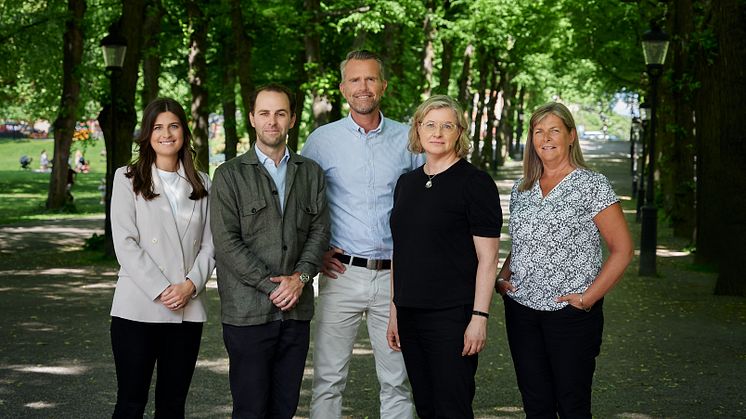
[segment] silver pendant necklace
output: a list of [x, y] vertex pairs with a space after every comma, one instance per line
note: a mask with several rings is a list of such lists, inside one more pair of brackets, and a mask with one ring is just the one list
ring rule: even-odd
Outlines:
[[424, 169], [426, 168], [423, 165], [423, 172], [428, 178], [428, 179], [425, 184], [425, 188], [428, 189], [432, 187], [433, 186], [433, 182], [431, 181], [440, 173], [436, 173], [432, 175], [427, 174]]
[[432, 184], [432, 180], [436, 175], [437, 177], [437, 174], [433, 175], [428, 175], [426, 173], [426, 176], [428, 176], [428, 179], [425, 184], [425, 188], [429, 189], [430, 188], [432, 187], [433, 183]]

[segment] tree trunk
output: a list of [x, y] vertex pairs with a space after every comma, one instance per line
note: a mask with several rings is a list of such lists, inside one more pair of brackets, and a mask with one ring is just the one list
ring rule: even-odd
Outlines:
[[63, 87], [58, 115], [54, 123], [54, 144], [53, 163], [46, 206], [49, 209], [60, 209], [68, 202], [67, 177], [69, 168], [68, 162], [77, 116], [77, 111], [81, 86], [81, 74], [79, 67], [82, 61], [84, 38], [82, 27], [86, 6], [86, 0], [68, 0], [68, 18], [66, 22], [66, 28], [63, 38]]
[[[398, 83], [404, 79], [404, 67], [402, 63], [401, 56], [401, 24], [394, 22], [386, 22], [384, 29], [383, 37], [384, 43], [384, 48], [381, 52], [381, 56], [385, 64], [387, 70], [386, 78]], [[389, 94], [393, 93], [391, 90]]]
[[449, 39], [443, 38], [441, 42], [442, 46], [441, 62], [441, 66], [439, 74], [439, 83], [436, 89], [434, 89], [434, 93], [441, 94], [448, 94], [454, 54], [454, 48], [453, 41]]
[[[671, 213], [673, 232], [676, 237], [693, 240], [696, 215], [695, 206], [695, 161], [694, 151], [695, 143], [694, 118], [692, 102], [694, 94], [690, 83], [677, 83], [673, 90], [673, 103], [676, 109], [674, 113], [674, 125], [676, 129], [674, 135], [674, 146], [671, 152], [670, 160], [674, 174]], [[673, 42], [673, 80], [682, 81], [689, 80], [693, 72], [693, 64], [689, 50], [691, 43], [691, 34], [694, 30], [694, 16], [692, 0], [677, 0], [673, 9], [675, 42]]]
[[224, 119], [223, 124], [225, 140], [225, 144], [224, 153], [226, 161], [236, 157], [238, 140], [236, 115], [237, 111], [235, 90], [236, 78], [236, 67], [233, 54], [234, 49], [233, 33], [225, 33], [221, 39], [222, 47], [222, 86], [221, 99]]
[[192, 95], [191, 114], [193, 122], [192, 140], [196, 153], [196, 165], [200, 170], [209, 171], [209, 98], [207, 87], [207, 65], [206, 58], [208, 26], [208, 21], [199, 2], [192, 0], [185, 2], [190, 28], [189, 79]]
[[480, 146], [481, 144], [482, 124], [485, 107], [487, 91], [487, 85], [489, 77], [489, 58], [487, 54], [486, 49], [482, 47], [478, 52], [477, 57], [479, 65], [479, 97], [477, 106], [474, 117], [474, 131], [472, 139], [473, 147], [471, 158], [471, 163], [480, 168], [484, 167], [481, 157]]
[[300, 130], [300, 126], [303, 116], [305, 93], [302, 89], [302, 86], [306, 80], [306, 74], [304, 66], [306, 55], [304, 49], [298, 49], [295, 59], [295, 79], [293, 85], [289, 86], [290, 90], [295, 96], [295, 107], [294, 111], [296, 119], [295, 124], [288, 132], [287, 145], [290, 149], [297, 152], [298, 150]]
[[511, 73], [505, 70], [503, 77], [502, 92], [503, 106], [501, 112], [501, 117], [500, 122], [501, 128], [498, 132], [501, 134], [498, 138], [497, 161], [496, 165], [499, 167], [504, 165], [505, 161], [504, 143], [513, 144], [513, 131], [514, 131], [512, 114], [514, 114], [515, 92], [516, 88]]
[[98, 118], [99, 124], [104, 134], [107, 154], [106, 193], [105, 250], [108, 256], [114, 256], [113, 244], [111, 238], [111, 196], [114, 174], [116, 169], [129, 163], [131, 159], [133, 134], [136, 125], [135, 96], [138, 77], [138, 71], [142, 55], [142, 33], [141, 28], [144, 17], [144, 0], [122, 0], [122, 13], [118, 21], [111, 26], [110, 31], [118, 27], [121, 34], [127, 41], [127, 48], [124, 63], [122, 69], [111, 71], [111, 93], [110, 102], [104, 106]]
[[722, 73], [711, 70], [713, 64], [707, 62], [706, 56], [711, 52], [701, 51], [697, 60], [699, 64], [697, 70], [700, 86], [697, 92], [695, 105], [696, 123], [697, 162], [696, 167], [697, 176], [696, 197], [697, 203], [696, 252], [695, 259], [697, 263], [716, 266], [718, 261], [720, 222], [717, 202], [721, 202], [720, 190], [721, 176], [720, 168], [721, 162], [720, 152], [721, 126], [721, 110], [717, 109], [721, 86], [719, 82]]
[[499, 86], [498, 75], [499, 71], [498, 66], [494, 64], [490, 75], [489, 90], [489, 103], [487, 106], [487, 121], [486, 125], [487, 129], [482, 152], [482, 161], [486, 170], [493, 171], [497, 168], [494, 163], [495, 159], [495, 147], [493, 147], [493, 140], [497, 137], [497, 149], [499, 152], [499, 142], [500, 144], [499, 133], [496, 129], [496, 113], [499, 96]]
[[165, 12], [160, 0], [151, 0], [146, 7], [145, 17], [142, 28], [143, 34], [143, 88], [141, 94], [141, 105], [143, 109], [153, 100], [159, 96], [159, 79], [161, 71], [161, 66], [159, 48], [161, 28], [161, 22], [164, 16]]
[[432, 21], [432, 17], [435, 11], [435, 5], [433, 0], [428, 0], [426, 3], [426, 8], [425, 17], [423, 23], [423, 29], [425, 41], [422, 54], [422, 83], [420, 90], [424, 99], [431, 95], [432, 87], [432, 80], [434, 64], [433, 63], [435, 57], [434, 46], [434, 40], [436, 35], [436, 31]]
[[463, 60], [462, 71], [458, 80], [459, 91], [458, 96], [458, 100], [466, 112], [468, 119], [471, 114], [470, 110], [471, 108], [471, 100], [469, 90], [471, 82], [471, 78], [470, 74], [471, 70], [471, 60], [473, 56], [474, 47], [469, 43], [465, 48]]
[[526, 90], [525, 85], [522, 84], [517, 99], [517, 106], [515, 106], [515, 120], [514, 124], [515, 130], [515, 134], [514, 141], [508, 141], [508, 151], [511, 158], [516, 159], [520, 158], [520, 146], [523, 134], [525, 113], [524, 106], [525, 108], [525, 100]]
[[[746, 89], [746, 50], [743, 46], [743, 41], [746, 37], [746, 28], [743, 24], [746, 19], [746, 3], [739, 0], [722, 0], [718, 2], [712, 2], [713, 12], [713, 28], [718, 42], [719, 50], [712, 67], [719, 71], [711, 71], [720, 85], [714, 92], [715, 98], [720, 99], [712, 107], [714, 112], [720, 112], [720, 153], [721, 161], [714, 163], [719, 165], [722, 175], [713, 181], [719, 186], [718, 194], [719, 199], [712, 201], [697, 201], [705, 205], [715, 206], [719, 209], [722, 229], [720, 230], [719, 273], [715, 289], [715, 294], [746, 296], [746, 277], [743, 273], [742, 259], [746, 253], [746, 195], [742, 192], [746, 190], [746, 138], [743, 127], [743, 119], [746, 114], [746, 103], [743, 99], [743, 93]], [[727, 196], [727, 202], [722, 201]]]
[[246, 129], [252, 145], [256, 137], [255, 131], [251, 126], [249, 117], [250, 105], [250, 99], [254, 89], [254, 84], [251, 71], [253, 38], [246, 29], [246, 26], [251, 27], [252, 25], [248, 25], [244, 23], [243, 13], [240, 0], [231, 0], [231, 25], [235, 37], [236, 49], [236, 60], [238, 63], [238, 75], [240, 87], [240, 95], [242, 100], [244, 112], [243, 113]]
[[[313, 121], [312, 130], [329, 122], [329, 116], [331, 109], [331, 104], [328, 96], [320, 91], [317, 86], [317, 78], [325, 73], [324, 65], [321, 59], [321, 49], [320, 34], [318, 29], [320, 26], [320, 0], [304, 0], [304, 7], [310, 18], [308, 25], [308, 29], [304, 31], [305, 61], [305, 68], [307, 80], [312, 87], [311, 92], [313, 99], [311, 107]], [[296, 118], [296, 125], [300, 126], [300, 120]]]
[[[438, 86], [434, 89], [434, 93], [439, 94], [448, 94], [452, 69], [452, 64], [454, 56], [454, 43], [451, 38], [441, 37], [441, 44], [442, 48], [441, 57], [441, 65], [439, 73]], [[453, 10], [449, 0], [445, 0], [443, 3], [444, 11], [444, 20], [448, 21], [453, 18]]]

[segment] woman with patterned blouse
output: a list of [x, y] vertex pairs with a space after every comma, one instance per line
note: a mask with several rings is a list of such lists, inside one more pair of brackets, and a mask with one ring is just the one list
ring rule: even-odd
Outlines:
[[[632, 257], [633, 247], [628, 228], [617, 197], [605, 175], [587, 169], [578, 142], [574, 119], [567, 107], [558, 103], [549, 103], [538, 108], [532, 115], [523, 165], [524, 176], [515, 183], [511, 194], [509, 230], [512, 237], [511, 252], [498, 275], [497, 291], [504, 296], [507, 334], [526, 416], [533, 418], [591, 418], [591, 388], [596, 356], [600, 353], [603, 325], [602, 298], [618, 282]], [[609, 248], [609, 258], [602, 260], [601, 237]]]

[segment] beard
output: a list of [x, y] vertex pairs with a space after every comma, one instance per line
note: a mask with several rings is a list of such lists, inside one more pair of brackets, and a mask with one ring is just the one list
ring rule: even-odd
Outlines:
[[359, 100], [353, 96], [348, 102], [350, 108], [359, 114], [366, 115], [377, 111], [380, 103], [380, 98], [373, 98], [371, 95], [371, 100]]

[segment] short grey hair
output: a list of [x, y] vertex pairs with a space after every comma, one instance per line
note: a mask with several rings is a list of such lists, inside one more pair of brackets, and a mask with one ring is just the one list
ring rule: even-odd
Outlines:
[[368, 50], [355, 50], [348, 53], [345, 59], [341, 62], [340, 67], [340, 71], [343, 83], [345, 79], [345, 70], [347, 63], [351, 60], [374, 60], [378, 63], [379, 69], [379, 76], [382, 81], [386, 80], [385, 75], [385, 70], [383, 61], [381, 57], [375, 53]]

